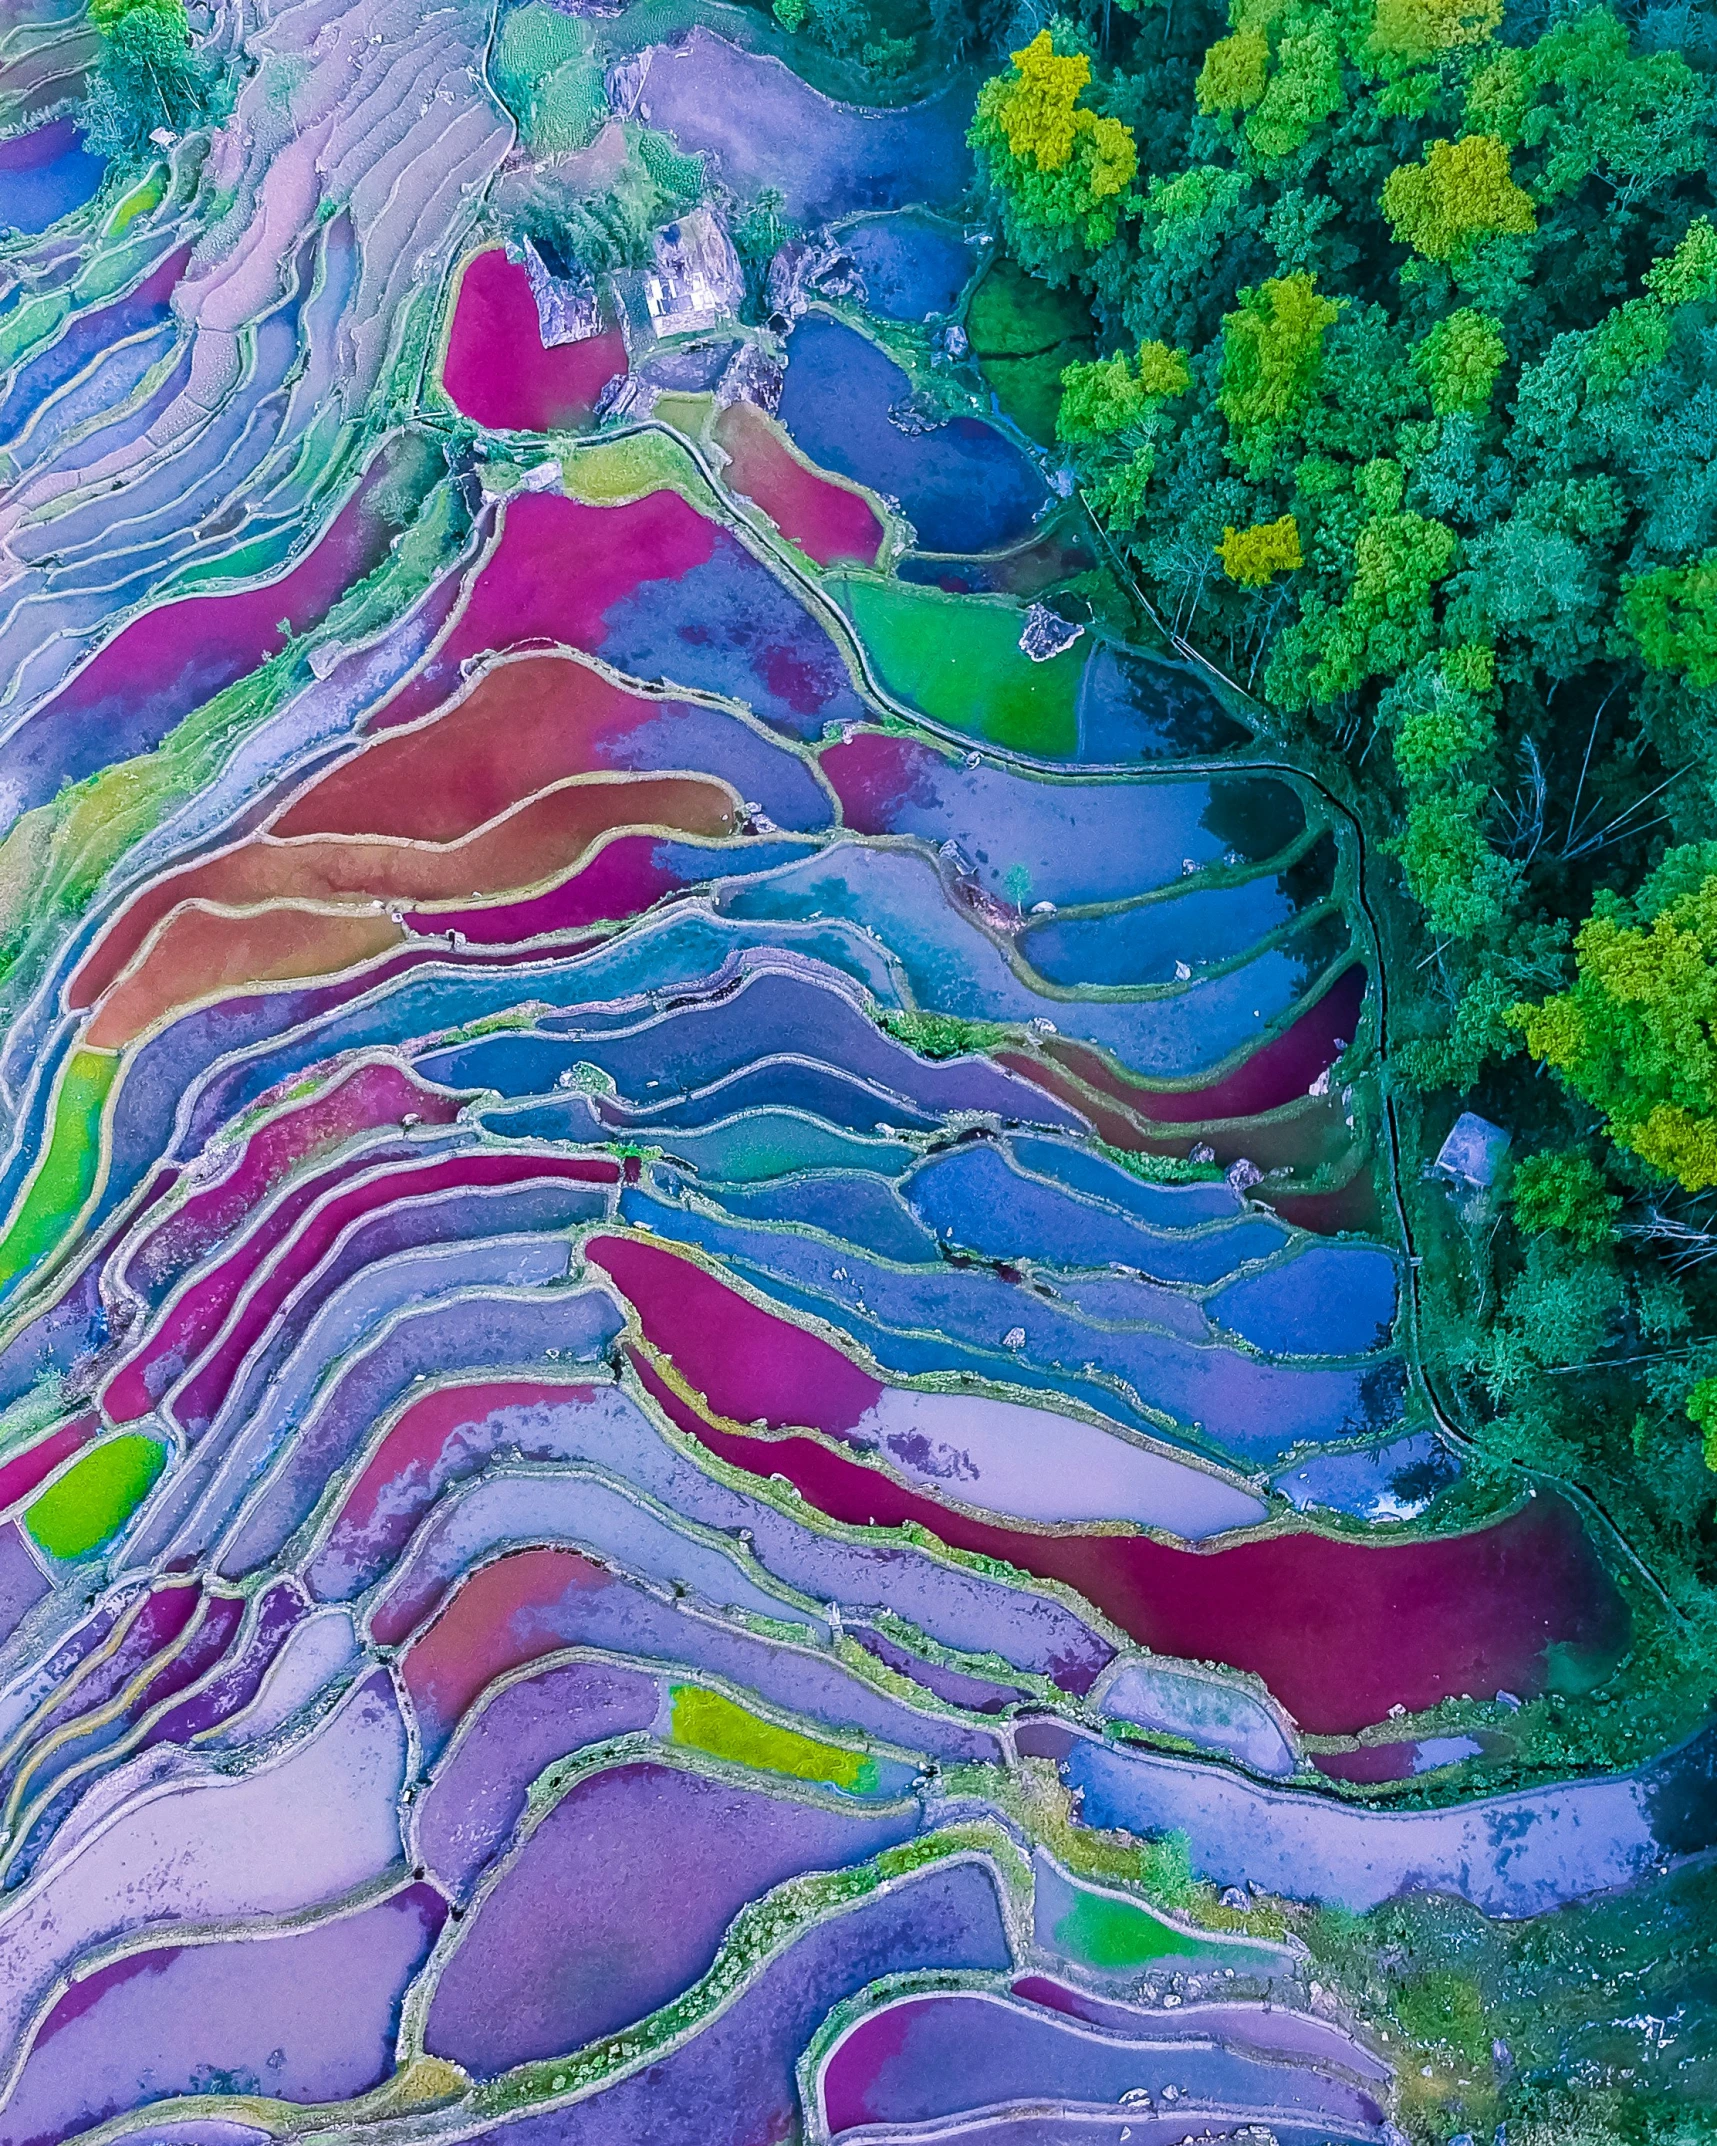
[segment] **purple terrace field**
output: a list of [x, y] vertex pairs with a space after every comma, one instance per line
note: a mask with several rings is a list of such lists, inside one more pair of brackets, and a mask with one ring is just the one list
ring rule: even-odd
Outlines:
[[1717, 76], [1697, 14], [1181, 5], [1002, 20], [972, 0], [649, 4], [20, 0], [0, 23], [0, 2146], [1654, 2146], [1693, 2146], [1717, 2111], [1717, 1733], [1709, 1724], [1717, 1362], [1714, 1233], [1711, 398], [1717, 391]]

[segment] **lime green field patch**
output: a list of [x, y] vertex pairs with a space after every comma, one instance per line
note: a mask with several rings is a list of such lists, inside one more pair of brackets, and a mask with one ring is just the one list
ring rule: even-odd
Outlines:
[[1151, 1908], [1121, 1894], [1081, 1882], [1040, 1851], [1037, 1863], [1035, 1919], [1038, 1939], [1071, 1960], [1099, 1973], [1133, 1974], [1159, 1960], [1197, 1960], [1206, 1966], [1226, 1966], [1238, 1973], [1272, 1979], [1293, 1968], [1293, 1954], [1279, 1945], [1213, 1934], [1207, 1937], [1180, 1927]]
[[1164, 1957], [1190, 1957], [1202, 1949], [1197, 1942], [1142, 1907], [1109, 1894], [1079, 1889], [1070, 1908], [1053, 1925], [1054, 1944], [1066, 1957], [1101, 1970], [1127, 1972]]
[[82, 1049], [73, 1052], [62, 1075], [53, 1107], [48, 1145], [42, 1164], [26, 1188], [0, 1244], [0, 1290], [13, 1282], [57, 1244], [89, 1195], [99, 1162], [102, 1110], [121, 1061], [116, 1053]]
[[169, 1449], [164, 1442], [139, 1434], [126, 1434], [96, 1447], [48, 1488], [27, 1510], [25, 1524], [37, 1543], [55, 1557], [69, 1561], [86, 1555], [116, 1534], [153, 1487], [165, 1465]]
[[113, 213], [108, 228], [109, 237], [119, 237], [138, 217], [153, 212], [165, 196], [169, 177], [166, 165], [161, 164], [154, 167], [140, 183], [124, 196]]
[[643, 431], [608, 440], [599, 439], [576, 445], [563, 462], [565, 491], [572, 497], [590, 505], [604, 506], [629, 504], [659, 490], [674, 490], [700, 513], [713, 518], [718, 510], [713, 496], [687, 446], [666, 431]]
[[776, 1726], [715, 1692], [697, 1686], [677, 1685], [670, 1688], [672, 1742], [747, 1766], [860, 1794], [874, 1793], [881, 1777], [876, 1762], [867, 1756]]
[[883, 682], [894, 695], [951, 729], [1044, 759], [1070, 757], [1077, 747], [1077, 697], [1090, 641], [1084, 638], [1050, 660], [1036, 664], [1018, 648], [1023, 615], [1013, 604], [971, 597], [951, 597], [933, 588], [833, 576], [828, 586], [850, 615]]

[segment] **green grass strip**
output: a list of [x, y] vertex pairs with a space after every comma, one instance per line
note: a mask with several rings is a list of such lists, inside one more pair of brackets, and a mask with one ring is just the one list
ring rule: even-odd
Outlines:
[[168, 1449], [164, 1442], [141, 1434], [125, 1434], [97, 1446], [48, 1487], [27, 1510], [24, 1523], [38, 1544], [55, 1557], [66, 1561], [82, 1558], [113, 1537], [124, 1525], [156, 1483], [167, 1461]]
[[1112, 1971], [1134, 1970], [1162, 1957], [1190, 1957], [1204, 1949], [1185, 1932], [1177, 1930], [1141, 1906], [1114, 1896], [1079, 1888], [1073, 1907], [1056, 1922], [1053, 1935], [1056, 1945], [1067, 1957], [1092, 1967]]
[[73, 1052], [59, 1080], [46, 1152], [41, 1164], [25, 1190], [0, 1243], [0, 1289], [6, 1289], [57, 1245], [84, 1205], [95, 1182], [100, 1153], [102, 1110], [120, 1064], [119, 1054], [85, 1048]]
[[691, 1685], [671, 1686], [671, 1735], [673, 1743], [753, 1768], [860, 1794], [874, 1793], [881, 1779], [876, 1761], [865, 1755], [780, 1727], [714, 1691]]

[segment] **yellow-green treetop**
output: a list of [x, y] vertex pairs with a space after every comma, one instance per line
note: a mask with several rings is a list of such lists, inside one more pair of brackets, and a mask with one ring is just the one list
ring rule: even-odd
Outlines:
[[1461, 259], [1478, 241], [1491, 236], [1529, 234], [1537, 228], [1532, 199], [1513, 181], [1507, 144], [1492, 135], [1468, 135], [1454, 142], [1439, 138], [1428, 146], [1422, 163], [1398, 167], [1385, 181], [1380, 202], [1396, 238], [1430, 259], [1446, 262]]
[[1136, 149], [1130, 131], [1118, 121], [1092, 113], [1076, 102], [1090, 81], [1090, 62], [1083, 54], [1057, 55], [1049, 31], [1043, 30], [1026, 47], [1011, 54], [1015, 79], [998, 78], [1001, 90], [994, 102], [994, 115], [1013, 155], [1043, 171], [1057, 171], [1069, 163], [1082, 139], [1089, 152], [1088, 186], [1099, 197], [1121, 193], [1132, 181], [1137, 169]]
[[1224, 317], [1222, 374], [1217, 400], [1239, 447], [1250, 459], [1254, 449], [1267, 455], [1278, 433], [1310, 402], [1321, 366], [1324, 332], [1339, 316], [1339, 304], [1318, 294], [1312, 275], [1302, 272], [1287, 277], [1267, 279], [1254, 290], [1241, 291], [1237, 309]]
[[1379, 58], [1413, 62], [1428, 60], [1445, 51], [1484, 43], [1500, 25], [1503, 13], [1502, 0], [1377, 0], [1369, 43], [1370, 52]]
[[1573, 1089], [1604, 1114], [1609, 1137], [1691, 1192], [1717, 1186], [1717, 875], [1711, 874], [1647, 920], [1634, 924], [1614, 898], [1602, 899], [1574, 941], [1577, 981], [1538, 1005], [1520, 1004], [1509, 1013], [1534, 1055], [1557, 1070]]
[[1265, 586], [1278, 571], [1293, 571], [1304, 564], [1297, 521], [1291, 512], [1270, 523], [1254, 525], [1241, 531], [1228, 526], [1217, 549], [1227, 578], [1245, 587]]
[[1250, 108], [1263, 98], [1267, 84], [1269, 53], [1268, 39], [1261, 30], [1243, 30], [1210, 46], [1194, 88], [1199, 111], [1207, 116]]

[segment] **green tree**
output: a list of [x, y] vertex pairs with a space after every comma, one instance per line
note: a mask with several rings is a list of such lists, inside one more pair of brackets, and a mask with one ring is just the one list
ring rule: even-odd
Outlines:
[[1684, 567], [1662, 567], [1632, 579], [1624, 589], [1622, 619], [1647, 665], [1654, 670], [1681, 673], [1693, 687], [1717, 687], [1717, 549]]
[[1647, 271], [1643, 280], [1650, 291], [1662, 304], [1672, 307], [1717, 297], [1717, 229], [1706, 216], [1694, 219], [1673, 252]]
[[1192, 384], [1185, 354], [1155, 342], [1143, 345], [1131, 365], [1123, 351], [1088, 363], [1074, 361], [1062, 372], [1063, 392], [1057, 427], [1060, 438], [1070, 442], [1087, 442], [1107, 438], [1141, 422], [1163, 398], [1183, 395]]
[[1210, 46], [1194, 89], [1199, 110], [1206, 115], [1224, 114], [1247, 109], [1260, 101], [1266, 90], [1270, 57], [1268, 38], [1261, 30], [1241, 31]]
[[1489, 406], [1497, 378], [1508, 354], [1497, 322], [1480, 312], [1466, 306], [1440, 318], [1415, 348], [1410, 362], [1426, 387], [1434, 413], [1439, 417], [1484, 411]]
[[186, 132], [211, 116], [215, 77], [193, 51], [184, 0], [102, 0], [100, 12], [91, 15], [102, 33], [101, 49], [89, 86], [81, 116], [87, 145], [94, 154], [124, 162], [150, 154], [149, 137], [154, 131]]
[[1026, 266], [1063, 281], [1084, 256], [1113, 239], [1137, 170], [1136, 144], [1120, 121], [1094, 112], [1078, 102], [1090, 79], [1090, 61], [1083, 53], [1058, 54], [1047, 29], [1012, 56], [1011, 72], [991, 78], [981, 89], [968, 139], [1003, 210], [1011, 251]]
[[1080, 455], [1080, 469], [1090, 504], [1113, 528], [1127, 530], [1137, 523], [1156, 466], [1159, 442], [1167, 425], [1165, 405], [1191, 388], [1191, 376], [1184, 353], [1153, 341], [1142, 345], [1131, 364], [1123, 351], [1106, 359], [1068, 364], [1062, 373], [1063, 391], [1056, 422], [1060, 439], [1086, 451]]
[[1664, 1176], [1695, 1192], [1717, 1185], [1717, 871], [1675, 894], [1652, 914], [1603, 891], [1575, 940], [1576, 982], [1536, 1004], [1521, 1003], [1511, 1012], [1533, 1055], [1555, 1069], [1575, 1092], [1602, 1113], [1609, 1137]]
[[1481, 125], [1477, 108], [1490, 101], [1513, 143], [1539, 153], [1541, 168], [1534, 188], [1541, 203], [1569, 195], [1596, 176], [1624, 206], [1701, 164], [1701, 132], [1710, 115], [1710, 91], [1680, 53], [1668, 49], [1634, 54], [1626, 25], [1608, 8], [1600, 5], [1561, 20], [1521, 54], [1498, 59], [1507, 71], [1487, 86], [1482, 76], [1475, 81], [1468, 114]]
[[1502, 0], [1377, 0], [1367, 49], [1371, 56], [1387, 61], [1415, 63], [1429, 61], [1448, 51], [1485, 42], [1501, 24], [1503, 15]]
[[1485, 785], [1470, 782], [1416, 796], [1409, 807], [1403, 832], [1387, 845], [1400, 857], [1409, 887], [1438, 932], [1466, 939], [1495, 927], [1518, 892], [1520, 867], [1494, 850], [1484, 834], [1483, 813], [1488, 794]]
[[1433, 261], [1459, 262], [1484, 238], [1528, 235], [1537, 228], [1532, 199], [1513, 181], [1507, 144], [1493, 135], [1468, 135], [1457, 141], [1439, 139], [1428, 145], [1421, 163], [1399, 166], [1386, 179], [1380, 203], [1397, 239]]
[[1449, 651], [1440, 664], [1421, 664], [1383, 697], [1379, 713], [1396, 725], [1392, 754], [1403, 780], [1412, 785], [1451, 773], [1493, 744], [1495, 734], [1494, 715], [1483, 694], [1461, 682], [1462, 667], [1454, 660], [1467, 652]]
[[1240, 291], [1237, 308], [1223, 319], [1222, 369], [1216, 401], [1229, 426], [1236, 458], [1249, 474], [1261, 474], [1315, 395], [1322, 366], [1325, 331], [1338, 318], [1340, 306], [1317, 292], [1312, 277], [1304, 273], [1267, 280], [1255, 289]]
[[1241, 530], [1225, 526], [1221, 544], [1217, 547], [1225, 576], [1236, 584], [1256, 588], [1268, 584], [1276, 573], [1297, 570], [1304, 564], [1297, 523], [1290, 513], [1271, 523], [1254, 525]]
[[1589, 1157], [1576, 1151], [1548, 1151], [1525, 1156], [1514, 1166], [1509, 1192], [1518, 1225], [1528, 1234], [1558, 1233], [1583, 1251], [1595, 1251], [1612, 1244], [1622, 1201], [1609, 1187], [1603, 1173]]
[[1339, 602], [1315, 597], [1302, 602], [1300, 619], [1283, 637], [1272, 663], [1271, 692], [1286, 706], [1334, 700], [1373, 679], [1406, 673], [1427, 654], [1437, 634], [1432, 592], [1452, 569], [1457, 547], [1455, 533], [1442, 522], [1409, 512], [1375, 514], [1361, 525], [1354, 539], [1352, 579]]
[[1318, 127], [1342, 109], [1344, 97], [1339, 39], [1332, 20], [1317, 18], [1283, 35], [1274, 69], [1262, 96], [1244, 122], [1245, 138], [1254, 152], [1267, 163], [1279, 162], [1303, 148]]
[[1688, 1391], [1685, 1402], [1685, 1413], [1702, 1432], [1703, 1459], [1707, 1468], [1717, 1473], [1717, 1377], [1707, 1376], [1697, 1380]]

